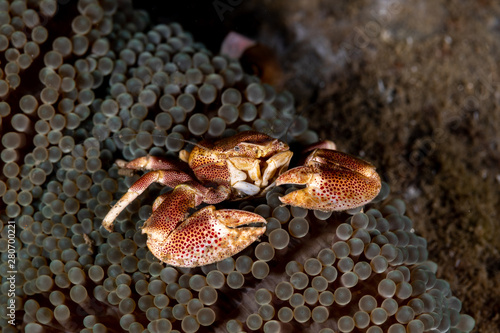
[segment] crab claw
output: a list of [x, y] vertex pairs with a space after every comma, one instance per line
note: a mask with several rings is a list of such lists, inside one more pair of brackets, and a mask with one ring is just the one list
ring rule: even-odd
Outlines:
[[154, 255], [165, 263], [179, 267], [196, 267], [220, 261], [237, 253], [246, 248], [265, 232], [266, 225], [241, 227], [252, 223], [265, 224], [266, 220], [262, 216], [245, 211], [224, 209], [216, 211], [214, 206], [208, 206], [194, 213], [175, 229], [170, 234], [165, 240], [155, 236], [153, 230], [147, 230], [148, 236], [147, 245]]
[[282, 203], [309, 209], [324, 211], [344, 211], [364, 205], [374, 199], [381, 189], [381, 181], [373, 165], [356, 157], [338, 151], [323, 149], [317, 149], [306, 159], [306, 165], [289, 170], [278, 177], [275, 185], [290, 184], [306, 185], [305, 188], [292, 192], [280, 198]]

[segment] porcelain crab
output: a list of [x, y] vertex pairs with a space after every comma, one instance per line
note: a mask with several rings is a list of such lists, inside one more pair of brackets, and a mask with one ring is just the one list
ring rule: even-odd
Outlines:
[[[228, 209], [216, 210], [213, 205], [223, 201], [261, 195], [274, 186], [285, 184], [302, 184], [304, 188], [290, 193], [280, 198], [283, 204], [324, 211], [342, 211], [361, 206], [369, 202], [379, 193], [381, 186], [380, 177], [371, 164], [353, 156], [331, 149], [335, 146], [328, 140], [310, 148], [311, 152], [303, 165], [286, 171], [293, 154], [286, 143], [259, 132], [247, 131], [215, 141], [204, 140], [196, 144], [191, 152], [182, 151], [180, 157], [184, 162], [149, 156], [141, 157], [129, 162], [118, 160], [117, 164], [120, 168], [148, 171], [131, 186], [106, 215], [102, 225], [110, 232], [115, 219], [126, 206], [154, 182], [173, 188], [171, 192], [159, 196], [153, 203], [152, 214], [144, 224], [142, 231], [148, 235], [147, 245], [151, 252], [160, 260], [173, 266], [184, 267], [197, 267], [222, 260], [239, 252], [251, 244], [265, 232], [266, 219], [257, 214], [245, 211]], [[203, 203], [210, 204], [188, 217], [188, 210]]]

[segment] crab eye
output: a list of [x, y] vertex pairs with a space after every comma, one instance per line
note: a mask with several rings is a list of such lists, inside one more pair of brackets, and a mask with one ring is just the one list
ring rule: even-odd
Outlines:
[[235, 146], [234, 149], [236, 152], [240, 151], [240, 147], [239, 146]]

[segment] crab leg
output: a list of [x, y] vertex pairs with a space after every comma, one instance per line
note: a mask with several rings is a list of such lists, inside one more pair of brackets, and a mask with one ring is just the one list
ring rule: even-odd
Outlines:
[[[183, 183], [197, 193], [192, 204], [196, 206], [204, 202], [210, 204], [218, 203], [225, 200], [230, 194], [230, 189], [226, 186], [221, 185], [216, 188], [207, 188], [192, 179], [192, 177], [182, 171], [176, 170], [156, 170], [147, 173], [137, 180], [119, 200], [114, 205], [103, 219], [102, 226], [109, 231], [112, 231], [113, 222], [116, 218], [126, 206], [144, 192], [147, 187], [156, 182], [169, 187], [174, 188]], [[157, 209], [167, 197], [161, 196], [153, 203], [153, 210]]]
[[[239, 252], [249, 245], [265, 232], [265, 226], [241, 227], [252, 223], [266, 224], [266, 220], [259, 215], [245, 211], [224, 209], [216, 211], [214, 206], [208, 206], [194, 213], [175, 229], [171, 233], [168, 237], [164, 237], [164, 233], [162, 229], [149, 224], [142, 230], [148, 234], [148, 247], [155, 256], [167, 264], [180, 267], [195, 267], [205, 265], [222, 260]], [[160, 206], [157, 211], [162, 210]]]
[[184, 169], [188, 166], [179, 161], [174, 161], [164, 158], [149, 155], [145, 155], [147, 156], [140, 157], [128, 162], [123, 160], [117, 160], [116, 163], [118, 167], [122, 169], [141, 170], [153, 171], [154, 170], [180, 170]]
[[102, 222], [102, 226], [109, 231], [112, 231], [112, 226], [113, 222], [116, 218], [126, 206], [140, 195], [149, 186], [153, 183], [156, 182], [173, 188], [174, 187], [181, 183], [192, 181], [192, 178], [184, 172], [175, 170], [159, 170], [153, 171], [147, 173], [137, 180], [119, 200], [115, 204], [107, 214]]
[[277, 185], [290, 184], [307, 185], [304, 189], [294, 191], [280, 198], [282, 203], [309, 209], [325, 211], [342, 211], [361, 206], [369, 202], [379, 193], [381, 186], [381, 180], [374, 167], [369, 163], [351, 155], [333, 150], [317, 149], [306, 159], [306, 165], [291, 169], [279, 176], [276, 182]]

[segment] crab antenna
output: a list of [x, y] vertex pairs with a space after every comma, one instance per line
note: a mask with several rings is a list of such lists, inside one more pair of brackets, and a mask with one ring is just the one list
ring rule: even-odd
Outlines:
[[199, 143], [194, 142], [184, 139], [172, 137], [171, 139], [180, 141], [191, 144], [201, 149], [206, 149], [204, 150], [208, 149], [208, 148], [198, 144]]
[[[184, 139], [173, 137], [169, 138], [171, 139], [181, 141], [186, 143], [191, 144], [202, 149], [207, 149], [206, 147], [202, 146], [195, 142], [194, 142]], [[112, 136], [121, 139], [125, 137], [133, 137], [137, 136], [137, 133], [130, 134], [126, 134], [116, 133]], [[161, 134], [152, 134], [151, 132], [151, 136], [160, 137], [164, 137], [166, 138], [168, 136]]]

